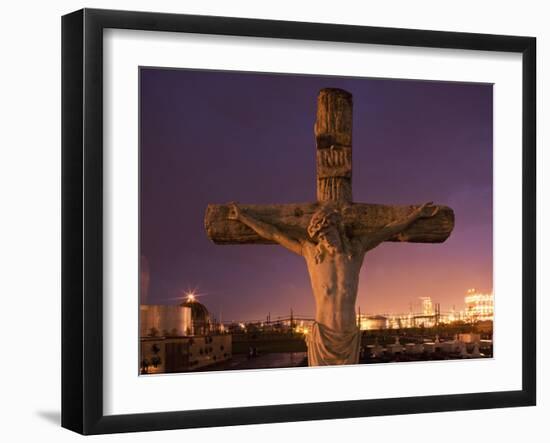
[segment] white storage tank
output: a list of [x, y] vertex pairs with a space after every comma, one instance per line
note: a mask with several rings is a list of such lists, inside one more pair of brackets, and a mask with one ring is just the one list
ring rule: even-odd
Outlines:
[[191, 335], [193, 326], [191, 316], [191, 309], [187, 307], [163, 305], [140, 305], [140, 337], [171, 336], [184, 336]]

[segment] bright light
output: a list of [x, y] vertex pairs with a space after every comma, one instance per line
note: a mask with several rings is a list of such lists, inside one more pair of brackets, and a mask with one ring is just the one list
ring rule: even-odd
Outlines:
[[493, 320], [494, 310], [494, 296], [492, 293], [488, 294], [479, 293], [472, 289], [467, 291], [467, 295], [465, 296], [466, 312], [466, 316], [471, 320]]
[[187, 296], [187, 301], [192, 302], [196, 300], [195, 294], [192, 292], [190, 292], [186, 294]]

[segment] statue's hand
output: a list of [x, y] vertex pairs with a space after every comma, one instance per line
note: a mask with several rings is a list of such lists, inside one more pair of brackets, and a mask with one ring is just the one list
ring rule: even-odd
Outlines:
[[430, 218], [434, 216], [438, 213], [439, 209], [439, 207], [433, 205], [433, 202], [427, 202], [415, 210], [415, 215], [416, 213], [417, 218]]
[[229, 202], [230, 210], [229, 208], [228, 219], [231, 220], [239, 220], [241, 215], [241, 211], [237, 204], [235, 202], [231, 202], [230, 204]]

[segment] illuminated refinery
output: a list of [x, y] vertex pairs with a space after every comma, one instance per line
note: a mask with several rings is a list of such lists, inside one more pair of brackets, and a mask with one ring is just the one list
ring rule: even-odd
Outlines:
[[[311, 332], [314, 321], [312, 316], [295, 314], [291, 308], [288, 315], [273, 317], [269, 313], [264, 320], [245, 320], [221, 322], [212, 318], [206, 306], [198, 301], [198, 295], [192, 291], [186, 293], [183, 301], [175, 305], [140, 305], [140, 374], [151, 374], [212, 370], [303, 366], [307, 365], [305, 338]], [[493, 357], [492, 335], [494, 308], [494, 297], [492, 293], [481, 293], [472, 288], [466, 291], [463, 309], [442, 312], [438, 303], [428, 296], [421, 297], [415, 305], [411, 304], [409, 313], [380, 313], [372, 314], [357, 312], [357, 325], [362, 332], [360, 364], [384, 362], [437, 360]]]

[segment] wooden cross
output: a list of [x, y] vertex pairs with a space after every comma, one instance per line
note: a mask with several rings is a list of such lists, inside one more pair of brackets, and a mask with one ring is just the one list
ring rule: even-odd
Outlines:
[[[269, 205], [239, 205], [250, 215], [298, 237], [306, 235], [307, 226], [312, 216], [321, 205], [332, 202], [341, 207], [344, 224], [350, 236], [361, 236], [377, 231], [393, 221], [406, 217], [417, 205], [389, 205], [358, 203], [352, 202], [352, 95], [344, 90], [328, 88], [321, 90], [318, 96], [317, 113], [315, 126], [317, 178], [317, 202]], [[230, 206], [225, 204], [208, 204], [205, 216], [205, 228], [208, 236], [215, 244], [275, 244], [263, 238], [250, 228], [241, 222], [228, 219]], [[387, 241], [431, 243], [440, 243], [448, 238], [454, 226], [454, 214], [452, 209], [446, 206], [438, 206], [438, 212], [434, 217], [419, 219], [402, 232], [392, 237]]]
[[355, 302], [357, 295], [360, 271], [365, 254], [384, 241], [443, 242], [450, 234], [454, 225], [454, 212], [446, 206], [432, 207], [428, 204], [420, 206], [390, 206], [352, 202], [352, 95], [340, 89], [322, 89], [319, 95], [315, 128], [317, 175], [317, 203], [270, 205], [208, 205], [205, 217], [205, 227], [209, 238], [218, 244], [276, 243], [303, 257], [306, 261], [316, 305], [315, 323], [306, 338], [309, 365], [358, 364], [361, 336], [356, 324]]

